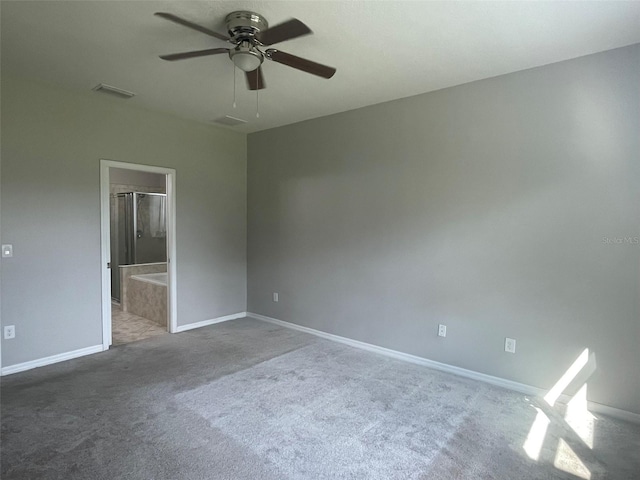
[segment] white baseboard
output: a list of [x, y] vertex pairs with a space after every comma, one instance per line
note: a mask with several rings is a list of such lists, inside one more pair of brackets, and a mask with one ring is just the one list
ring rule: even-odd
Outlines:
[[4, 376], [56, 363], [96, 353], [104, 351], [102, 344], [93, 346], [42, 358], [26, 362], [8, 366], [1, 369], [1, 375]]
[[[4, 376], [32, 369], [84, 356], [104, 351], [103, 345], [97, 345], [80, 349], [55, 355], [13, 365], [1, 368], [0, 375]], [[247, 316], [246, 311], [234, 314], [225, 316], [186, 325], [178, 326], [176, 333], [202, 327], [213, 324], [245, 317]]]
[[[251, 312], [246, 312], [248, 317], [278, 325], [287, 328], [304, 332], [333, 341], [376, 353], [407, 362], [424, 366], [437, 370], [480, 381], [529, 395], [541, 397], [548, 393], [544, 389], [454, 366], [417, 356], [332, 334]], [[588, 402], [588, 407], [591, 412], [604, 414], [619, 419], [640, 424], [640, 414], [630, 412], [594, 402]], [[564, 404], [571, 398], [563, 394], [558, 400]]]
[[240, 312], [238, 313], [224, 316], [198, 322], [185, 325], [179, 325], [174, 333], [178, 333], [219, 323], [246, 317], [248, 312]]
[[622, 420], [638, 424], [640, 424], [640, 414], [635, 413], [613, 407], [607, 405], [601, 404], [594, 402], [588, 401], [588, 410], [594, 413], [598, 413]]

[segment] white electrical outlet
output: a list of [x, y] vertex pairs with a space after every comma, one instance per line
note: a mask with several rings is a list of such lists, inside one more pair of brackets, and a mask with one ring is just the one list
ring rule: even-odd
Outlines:
[[515, 353], [516, 347], [516, 340], [508, 337], [505, 340], [505, 351], [511, 353]]
[[8, 258], [13, 257], [13, 245], [9, 244], [5, 244], [7, 245], [2, 245], [2, 257], [4, 258]]
[[442, 337], [446, 337], [446, 329], [447, 329], [446, 325], [440, 324], [439, 323], [438, 332], [438, 336]]
[[278, 302], [279, 300], [279, 294], [277, 292], [273, 292], [273, 302]]
[[15, 327], [14, 325], [4, 326], [4, 339], [11, 339], [15, 338]]

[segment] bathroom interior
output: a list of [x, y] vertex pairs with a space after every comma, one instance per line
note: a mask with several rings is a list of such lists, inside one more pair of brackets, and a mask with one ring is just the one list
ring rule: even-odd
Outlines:
[[166, 175], [126, 169], [109, 168], [110, 188], [110, 234], [111, 256], [112, 344], [117, 346], [167, 333], [167, 292]]

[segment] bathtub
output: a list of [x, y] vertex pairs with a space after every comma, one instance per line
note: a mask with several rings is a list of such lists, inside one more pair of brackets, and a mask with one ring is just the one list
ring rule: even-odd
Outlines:
[[166, 288], [167, 284], [168, 274], [165, 272], [158, 273], [153, 273], [145, 274], [133, 275], [129, 278], [158, 285], [165, 286]]
[[132, 275], [127, 279], [127, 293], [125, 301], [123, 304], [123, 310], [148, 319], [153, 321], [158, 324], [166, 327], [167, 323], [167, 281], [168, 277], [166, 272], [151, 273]]

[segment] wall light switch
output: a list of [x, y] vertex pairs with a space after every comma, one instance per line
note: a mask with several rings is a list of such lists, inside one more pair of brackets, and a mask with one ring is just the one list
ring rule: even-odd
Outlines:
[[4, 244], [6, 245], [2, 245], [2, 257], [6, 258], [9, 257], [13, 257], [13, 246], [10, 244]]
[[279, 300], [279, 294], [276, 292], [274, 292], [273, 295], [273, 302], [278, 302]]

